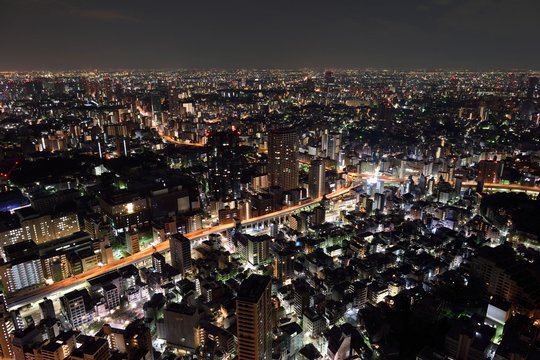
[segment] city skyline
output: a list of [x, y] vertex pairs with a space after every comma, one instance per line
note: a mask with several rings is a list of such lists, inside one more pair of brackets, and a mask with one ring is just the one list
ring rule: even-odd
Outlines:
[[540, 360], [540, 61], [539, 0], [317, 0], [233, 1], [123, 0], [0, 0], [0, 292], [0, 360], [384, 360]]

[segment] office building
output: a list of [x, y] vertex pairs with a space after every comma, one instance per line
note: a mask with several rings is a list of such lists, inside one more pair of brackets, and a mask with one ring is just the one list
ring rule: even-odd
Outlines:
[[313, 288], [308, 284], [306, 280], [302, 279], [298, 279], [293, 282], [294, 309], [296, 314], [299, 319], [302, 319], [305, 310], [314, 306], [312, 298], [313, 292]]
[[311, 217], [311, 225], [322, 225], [326, 220], [326, 210], [324, 206], [318, 206], [313, 210], [313, 214]]
[[222, 209], [218, 211], [218, 216], [220, 225], [221, 224], [230, 224], [234, 223], [235, 219], [241, 219], [240, 214], [240, 208], [237, 207], [233, 208], [227, 205]]
[[76, 333], [73, 331], [69, 331], [58, 334], [56, 337], [51, 338], [36, 349], [34, 349], [34, 354], [39, 355], [35, 358], [40, 360], [40, 355], [42, 360], [60, 360], [68, 358], [71, 354], [75, 348], [76, 344]]
[[202, 351], [209, 353], [216, 358], [235, 357], [233, 355], [236, 351], [236, 345], [235, 336], [230, 332], [224, 329], [206, 321], [201, 321], [201, 329], [202, 333], [201, 340]]

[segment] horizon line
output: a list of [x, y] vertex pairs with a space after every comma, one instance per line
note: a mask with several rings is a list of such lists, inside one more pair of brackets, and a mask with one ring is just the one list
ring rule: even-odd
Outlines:
[[369, 67], [338, 67], [322, 66], [318, 67], [315, 66], [311, 67], [247, 67], [243, 68], [219, 67], [154, 67], [129, 67], [131, 68], [109, 67], [76, 68], [70, 69], [14, 69], [6, 70], [0, 69], [0, 74], [25, 73], [58, 73], [81, 72], [145, 72], [186, 72], [219, 71], [231, 72], [248, 71], [316, 71], [352, 71], [367, 72], [371, 71], [388, 72], [459, 72], [468, 73], [513, 72], [540, 73], [540, 69], [524, 68], [495, 68], [482, 70], [463, 68], [447, 68], [443, 67], [417, 68], [407, 68]]

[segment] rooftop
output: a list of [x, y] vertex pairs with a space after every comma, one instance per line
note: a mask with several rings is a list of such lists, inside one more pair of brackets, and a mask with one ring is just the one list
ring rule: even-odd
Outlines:
[[270, 276], [263, 275], [252, 274], [249, 278], [245, 279], [241, 284], [237, 294], [237, 300], [241, 301], [252, 302], [257, 302], [261, 297], [266, 288], [268, 287], [271, 281]]

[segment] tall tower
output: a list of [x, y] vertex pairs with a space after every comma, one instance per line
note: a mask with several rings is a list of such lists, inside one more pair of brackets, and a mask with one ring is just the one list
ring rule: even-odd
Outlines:
[[191, 241], [181, 234], [176, 234], [171, 237], [170, 241], [171, 261], [171, 265], [183, 275], [184, 275], [191, 270], [192, 263], [191, 260]]
[[325, 168], [323, 160], [319, 159], [314, 159], [316, 160], [311, 161], [308, 181], [309, 189], [309, 194], [312, 199], [315, 199], [323, 196], [325, 192]]
[[272, 307], [271, 302], [271, 278], [268, 276], [252, 274], [250, 277], [243, 281], [237, 293], [236, 308], [237, 324], [238, 346], [238, 360], [270, 360], [272, 355], [272, 337], [271, 314]]
[[295, 128], [282, 128], [270, 131], [268, 138], [268, 169], [270, 186], [279, 186], [284, 192], [298, 187], [298, 179], [299, 175], [298, 162], [298, 135]]
[[179, 98], [179, 89], [177, 89], [175, 84], [171, 84], [169, 87], [169, 99], [168, 97], [169, 105], [169, 112], [172, 118], [173, 117], [177, 117], [179, 114], [180, 103]]
[[243, 161], [242, 156], [239, 152], [238, 143], [238, 133], [231, 131], [223, 132], [212, 133], [209, 138], [210, 153], [208, 154], [209, 180], [209, 186], [211, 195], [214, 200], [219, 200], [228, 201], [240, 198], [240, 186]]

